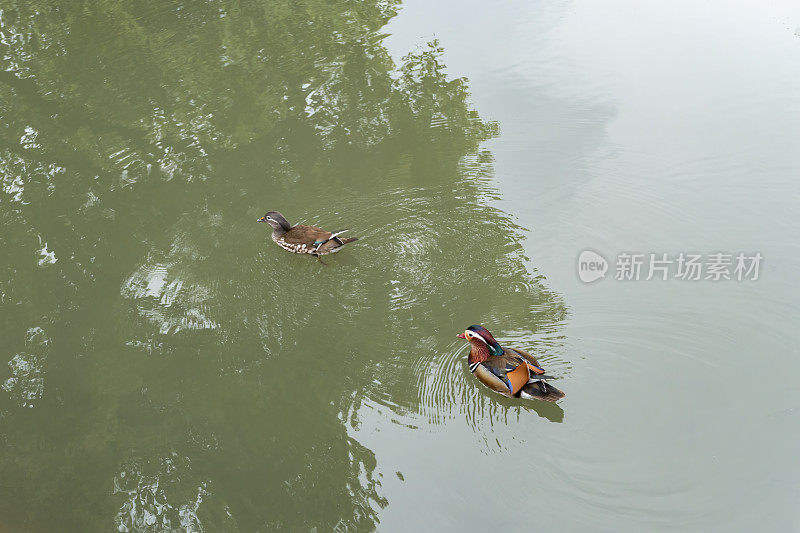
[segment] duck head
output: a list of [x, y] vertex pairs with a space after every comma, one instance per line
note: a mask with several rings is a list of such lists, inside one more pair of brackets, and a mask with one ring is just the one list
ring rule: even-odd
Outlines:
[[276, 230], [288, 231], [291, 227], [291, 226], [286, 219], [280, 212], [274, 211], [270, 211], [256, 221], [261, 222], [267, 222]]
[[456, 336], [459, 338], [467, 340], [473, 347], [480, 348], [484, 345], [488, 346], [489, 350], [492, 355], [498, 355], [502, 354], [504, 350], [487, 329], [479, 325], [473, 325], [469, 327], [462, 333]]

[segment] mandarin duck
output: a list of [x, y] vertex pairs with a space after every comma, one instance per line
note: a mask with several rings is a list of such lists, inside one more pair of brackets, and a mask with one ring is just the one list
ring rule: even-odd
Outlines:
[[301, 254], [308, 254], [317, 257], [337, 252], [346, 244], [359, 239], [355, 237], [345, 238], [338, 237], [348, 230], [341, 230], [333, 233], [314, 226], [302, 225], [291, 226], [284, 216], [276, 211], [270, 211], [256, 221], [261, 222], [268, 222], [273, 229], [272, 240], [282, 248], [291, 252]]
[[509, 397], [534, 398], [554, 402], [564, 397], [565, 393], [545, 381], [553, 377], [546, 375], [536, 359], [526, 352], [515, 348], [504, 348], [497, 342], [489, 331], [478, 325], [473, 325], [457, 336], [468, 341], [471, 346], [468, 361], [470, 371], [485, 385], [494, 391]]

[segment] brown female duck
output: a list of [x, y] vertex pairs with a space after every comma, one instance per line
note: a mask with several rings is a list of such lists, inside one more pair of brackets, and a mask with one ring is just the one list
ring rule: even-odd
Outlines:
[[471, 346], [468, 361], [470, 371], [485, 385], [494, 391], [509, 397], [532, 398], [554, 402], [564, 397], [565, 393], [545, 381], [553, 377], [546, 375], [536, 359], [525, 351], [513, 348], [504, 348], [497, 342], [489, 331], [478, 325], [472, 325], [457, 337], [467, 340]]
[[301, 254], [309, 254], [317, 257], [337, 252], [346, 244], [358, 240], [356, 237], [348, 238], [342, 238], [338, 236], [348, 230], [342, 230], [333, 233], [314, 226], [302, 225], [291, 226], [284, 216], [276, 211], [270, 211], [256, 221], [261, 222], [268, 222], [273, 229], [272, 240], [282, 248], [291, 252]]

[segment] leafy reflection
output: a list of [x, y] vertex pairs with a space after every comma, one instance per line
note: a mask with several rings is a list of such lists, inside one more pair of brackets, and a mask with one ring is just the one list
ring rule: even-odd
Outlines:
[[[116, 529], [121, 532], [140, 531], [201, 531], [203, 528], [197, 514], [204, 497], [208, 495], [205, 482], [201, 482], [192, 493], [187, 495], [174, 493], [188, 490], [189, 486], [184, 471], [188, 469], [187, 461], [174, 454], [161, 458], [152, 474], [144, 473], [142, 465], [134, 462], [124, 466], [114, 478], [113, 494], [123, 494], [128, 497], [115, 518]], [[172, 505], [170, 501], [180, 501], [186, 499], [184, 503], [177, 506]]]
[[46, 359], [50, 341], [43, 329], [37, 326], [28, 329], [26, 336], [25, 344], [27, 351], [15, 354], [8, 363], [12, 374], [1, 386], [8, 393], [11, 399], [21, 407], [33, 407], [36, 402], [41, 399], [44, 388], [43, 370]]
[[[1, 514], [11, 525], [46, 530], [160, 530], [373, 529], [383, 505], [376, 457], [347, 432], [364, 400], [376, 401], [402, 412], [423, 411], [434, 424], [460, 413], [501, 423], [516, 406], [487, 402], [458, 364], [451, 337], [468, 323], [498, 324], [522, 338], [538, 333], [538, 349], [552, 369], [568, 370], [556, 357], [564, 305], [526, 272], [517, 228], [507, 216], [490, 207], [491, 155], [477, 146], [497, 131], [469, 107], [465, 80], [446, 77], [436, 42], [392, 63], [378, 30], [397, 12], [397, 2], [110, 2], [100, 0], [82, 6], [57, 2], [5, 2], [0, 18], [1, 203], [0, 330], [12, 362], [0, 401], [5, 451], [0, 456]], [[327, 267], [278, 251], [253, 220], [267, 209], [280, 209], [294, 222], [351, 227], [363, 240]], [[14, 364], [14, 354], [31, 353], [23, 335], [33, 324], [47, 332], [47, 347], [33, 365]]]

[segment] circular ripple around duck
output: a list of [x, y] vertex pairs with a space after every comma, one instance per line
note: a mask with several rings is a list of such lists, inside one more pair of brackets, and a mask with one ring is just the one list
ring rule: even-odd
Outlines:
[[426, 417], [429, 422], [438, 424], [453, 416], [454, 412], [463, 401], [465, 396], [463, 371], [464, 343], [454, 343], [444, 355], [432, 354], [428, 357], [418, 359], [414, 366], [414, 373], [417, 377], [417, 385], [419, 392], [419, 409], [421, 414]]

